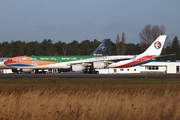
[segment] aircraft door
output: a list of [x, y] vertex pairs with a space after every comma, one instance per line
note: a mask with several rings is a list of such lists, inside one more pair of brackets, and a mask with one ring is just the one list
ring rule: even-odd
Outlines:
[[37, 66], [38, 64], [36, 60], [36, 58], [32, 58], [32, 65]]
[[176, 73], [180, 73], [180, 66], [176, 66]]
[[114, 74], [118, 73], [117, 72], [117, 69], [114, 69]]
[[15, 58], [18, 60], [16, 60], [18, 64], [19, 62], [19, 57]]

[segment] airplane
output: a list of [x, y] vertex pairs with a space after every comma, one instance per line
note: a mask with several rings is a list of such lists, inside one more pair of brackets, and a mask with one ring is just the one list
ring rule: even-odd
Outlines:
[[[91, 56], [105, 56], [107, 54], [107, 50], [109, 45], [110, 39], [104, 39], [101, 43], [90, 55]], [[12, 72], [30, 72], [28, 71], [34, 72], [34, 69], [23, 69], [17, 68], [19, 69], [13, 68], [15, 67], [5, 65], [4, 62], [8, 60], [10, 58], [6, 58], [6, 60], [1, 63], [1, 60], [0, 63], [0, 68], [5, 69], [7, 68], [12, 69]], [[63, 69], [65, 68], [60, 68], [59, 71], [62, 72], [68, 72], [71, 70], [67, 68]], [[58, 57], [56, 56], [48, 56], [51, 57]], [[57, 69], [53, 69], [55, 70], [56, 73], [57, 71]], [[38, 69], [36, 69], [36, 72], [38, 72]], [[44, 57], [48, 57], [46, 56], [41, 56]], [[34, 57], [33, 59], [35, 59]]]
[[4, 63], [5, 65], [17, 68], [17, 70], [26, 69], [34, 70], [39, 69], [56, 69], [58, 68], [69, 69], [72, 71], [86, 73], [97, 73], [98, 75], [98, 71], [96, 71], [96, 69], [109, 68], [116, 68], [129, 67], [139, 65], [149, 61], [155, 58], [160, 56], [164, 43], [166, 39], [167, 35], [160, 35], [148, 48], [146, 51], [141, 54], [137, 55], [123, 55], [103, 56], [91, 56], [93, 55], [87, 56], [19, 56], [11, 58], [5, 62]]
[[165, 35], [160, 35], [148, 48], [146, 51], [141, 54], [137, 55], [138, 56], [133, 56], [131, 59], [117, 62], [115, 63], [113, 63], [107, 66], [109, 68], [119, 68], [130, 67], [135, 66], [146, 63], [147, 61], [148, 63], [150, 59], [151, 60], [154, 58], [169, 56], [174, 55], [176, 54], [160, 55], [163, 47], [164, 45], [165, 40], [167, 36]]

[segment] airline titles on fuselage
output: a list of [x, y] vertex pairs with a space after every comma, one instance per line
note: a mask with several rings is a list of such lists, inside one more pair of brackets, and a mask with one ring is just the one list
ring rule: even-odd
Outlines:
[[[58, 59], [54, 57], [41, 57], [38, 59], [46, 61], [52, 60], [55, 61]], [[31, 58], [34, 60], [36, 60], [36, 58]]]
[[39, 58], [42, 60], [58, 60], [56, 58], [52, 57], [48, 58]]
[[[81, 60], [86, 61], [87, 59], [102, 60], [111, 60], [122, 59], [122, 57], [116, 56], [97, 56], [99, 57], [95, 56], [86, 58], [87, 57], [79, 57], [81, 56], [77, 57], [70, 56], [68, 57], [69, 56], [59, 57], [55, 57], [51, 56], [53, 57], [43, 57], [35, 58], [31, 58], [31, 60], [35, 61], [35, 60], [50, 61], [60, 61], [58, 60], [62, 61], [60, 60], [65, 61], [70, 61]], [[129, 57], [131, 56], [128, 57], [130, 58], [133, 56]], [[128, 56], [124, 57], [127, 58], [127, 57]]]
[[61, 57], [62, 60], [77, 60], [77, 58], [75, 57]]

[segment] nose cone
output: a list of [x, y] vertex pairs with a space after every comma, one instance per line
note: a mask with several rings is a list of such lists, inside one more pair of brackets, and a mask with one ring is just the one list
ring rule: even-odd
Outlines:
[[3, 63], [7, 66], [11, 66], [15, 63], [17, 62], [9, 60], [8, 60]]

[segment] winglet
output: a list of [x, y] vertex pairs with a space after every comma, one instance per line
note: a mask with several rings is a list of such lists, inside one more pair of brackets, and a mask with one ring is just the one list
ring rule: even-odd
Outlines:
[[99, 55], [103, 56], [107, 54], [108, 44], [109, 46], [110, 39], [104, 39], [100, 45], [90, 54], [93, 56], [98, 56], [96, 55], [100, 56]]

